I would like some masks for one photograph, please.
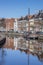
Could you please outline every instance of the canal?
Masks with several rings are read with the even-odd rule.
[[[21,37],[13,36],[15,37],[6,36],[6,41],[3,47],[4,48],[0,48],[0,65],[43,65],[43,40],[26,40],[25,38]]]

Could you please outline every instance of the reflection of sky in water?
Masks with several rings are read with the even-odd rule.
[[[40,61],[39,60],[37,57],[38,56],[34,56],[30,54],[29,57],[29,65],[43,65],[43,63]]]
[[[4,56],[4,64],[2,65],[28,65],[28,60],[27,62],[28,58],[28,55],[25,54],[25,52],[22,52],[18,50],[7,49],[3,51],[6,51],[6,56]]]
[[[33,50],[35,53],[37,50],[38,55],[41,51],[42,54],[43,50],[43,42],[41,42],[36,40],[32,41],[34,40],[27,40],[21,37],[17,38],[18,37],[14,37],[14,39],[7,37],[6,43],[3,49],[0,49],[0,65],[43,65],[43,61],[40,61],[40,60],[37,55],[32,55],[31,53],[27,54],[29,53],[26,54],[23,50],[21,52],[18,48],[18,47],[23,48],[28,48],[29,50],[29,48]],[[41,48],[38,52],[38,50],[40,47],[41,45]],[[7,50],[7,48],[8,48],[8,49]],[[16,49],[15,50],[15,48],[16,48]]]
[[[28,54],[26,54],[25,52],[22,52],[18,50],[7,49],[7,48],[6,49],[3,49],[4,50],[4,52],[2,51],[2,49],[0,50],[0,58],[1,60],[0,60],[0,64],[2,64],[2,65],[43,65],[43,63],[41,61],[39,61],[39,59],[37,58],[37,56],[34,56],[30,54],[28,55]],[[2,52],[3,52],[3,53]],[[3,56],[2,56],[3,55]],[[3,63],[3,64],[2,64]]]

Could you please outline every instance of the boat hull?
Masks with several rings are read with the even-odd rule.
[[[4,43],[5,45],[6,39],[7,38],[3,38],[0,42],[0,48],[3,47]]]

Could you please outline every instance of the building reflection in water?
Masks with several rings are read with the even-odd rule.
[[[11,37],[6,37],[6,45],[5,43],[4,48],[12,48],[13,50],[14,46],[14,39]]]
[[[14,38],[14,45],[16,49],[24,49],[24,50],[28,49],[29,41],[26,41],[24,38],[20,37],[18,38]]]
[[[4,48],[11,48],[16,50],[20,49],[18,50],[23,51],[27,53],[28,55],[29,53],[33,55],[37,55],[37,56],[39,60],[43,60],[43,40],[27,40],[21,37],[16,38],[18,37],[14,37],[14,39],[11,37],[6,37],[6,45],[5,43]]]
[[[4,58],[6,55],[6,51],[2,48],[0,48],[0,65],[3,65],[5,63],[5,59]]]

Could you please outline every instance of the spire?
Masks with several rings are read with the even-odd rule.
[[[30,16],[30,8],[28,8],[28,16]]]

